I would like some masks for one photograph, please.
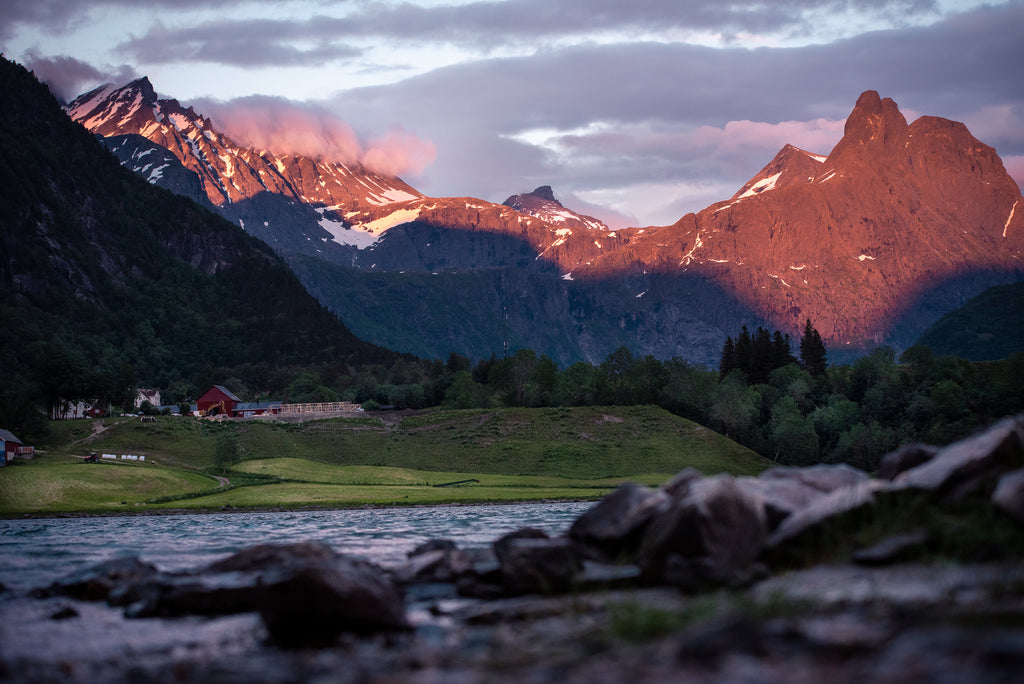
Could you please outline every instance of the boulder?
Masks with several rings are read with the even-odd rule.
[[[641,543],[638,562],[645,581],[653,583],[668,582],[687,589],[731,584],[746,576],[762,548],[766,537],[766,523],[763,503],[758,496],[740,487],[733,478],[723,475],[692,482],[686,495],[652,520]]]
[[[161,573],[154,565],[142,562],[138,557],[125,557],[106,561],[73,573],[66,578],[53,583],[49,588],[36,592],[36,596],[46,596],[61,595],[87,601],[106,601],[114,592],[122,591],[124,587],[155,580]]]
[[[994,482],[1001,474],[1021,467],[1024,463],[1024,441],[1021,436],[1024,431],[1024,415],[1004,419],[986,430],[954,443],[940,450],[932,459],[897,476],[893,482],[896,487],[903,490],[918,490],[932,493],[952,501],[960,500]]]
[[[1024,524],[1024,468],[1003,475],[1000,479],[992,497],[993,504],[1000,510],[1020,524]]]
[[[894,451],[887,454],[881,460],[878,471],[878,478],[891,481],[899,474],[930,461],[939,451],[938,447],[920,443],[909,443],[901,446]]]
[[[670,496],[665,492],[633,483],[625,483],[612,492],[583,514],[573,523],[568,532],[570,539],[589,557],[599,560],[609,561],[628,560],[634,553],[648,524],[654,515],[666,509],[670,503]]]
[[[702,474],[692,467],[688,467],[679,472],[671,479],[660,486],[659,489],[666,494],[673,500],[678,500],[684,497],[693,483],[703,478]]]
[[[931,540],[931,536],[927,529],[922,529],[907,533],[889,536],[870,547],[855,551],[853,555],[853,561],[860,565],[878,566],[907,561],[919,556],[926,550]]]
[[[457,549],[457,545],[453,540],[447,539],[432,539],[421,544],[407,554],[407,558],[411,558],[429,552],[438,550],[445,551],[451,551]]]
[[[583,569],[582,559],[568,538],[549,538],[545,535],[539,537],[531,531],[527,534],[513,533],[497,541],[494,546],[500,567],[503,585],[507,594],[514,595],[533,593],[558,593],[567,591],[572,588],[573,580]]]
[[[376,566],[360,560],[339,556],[332,559],[301,559],[263,573],[259,612],[272,640],[285,647],[306,646],[320,646],[332,643],[341,632],[366,633],[407,629],[403,598],[393,582]]]
[[[741,488],[762,500],[765,512],[768,532],[773,531],[788,517],[795,512],[807,506],[814,500],[826,494],[819,489],[808,485],[797,478],[767,477],[769,478],[741,477],[736,480]]]
[[[867,473],[844,463],[838,464],[821,464],[804,467],[792,467],[788,466],[772,468],[763,472],[759,478],[765,481],[779,479],[786,480],[793,480],[824,493],[828,493],[867,481],[871,478]]]
[[[797,554],[808,546],[818,546],[822,538],[831,530],[846,523],[851,517],[855,517],[876,505],[876,495],[889,489],[888,484],[877,480],[869,480],[859,484],[839,489],[816,499],[809,505],[797,511],[783,521],[768,540],[767,545],[773,557]]]
[[[454,542],[447,544],[433,544],[428,542],[410,553],[408,560],[393,571],[394,578],[402,584],[449,582],[455,582],[467,575],[475,574],[479,565],[493,562],[493,555],[486,550],[466,550],[458,549]]]

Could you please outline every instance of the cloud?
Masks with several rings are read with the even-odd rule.
[[[420,174],[435,160],[437,151],[435,144],[422,140],[399,127],[395,127],[385,137],[371,138],[362,157],[362,162],[366,167],[384,175],[396,176],[409,174],[415,176]]]
[[[266,19],[222,20],[169,28],[159,21],[155,22],[145,34],[122,42],[115,47],[115,51],[141,63],[160,64],[203,62],[236,66],[246,68],[320,65],[334,60],[354,57],[363,53],[362,49],[324,38],[324,19],[315,18],[301,22]]]
[[[1024,44],[1016,27],[1024,24],[1024,2],[955,15],[933,25],[876,31],[828,44],[791,48],[714,48],[680,43],[644,42],[558,46],[529,55],[490,58],[441,68],[391,84],[341,91],[327,103],[357,126],[383,118],[412,124],[417,133],[438,143],[438,158],[419,186],[429,194],[472,195],[495,201],[542,184],[637,217],[644,223],[667,223],[734,193],[787,142],[814,152],[827,153],[842,134],[842,123],[862,91],[872,89],[896,100],[901,108],[968,122],[988,107],[1011,107],[1012,117],[999,119],[1003,109],[986,112],[990,132],[1001,131],[995,140],[977,135],[1005,155],[1024,155],[1024,146],[1013,132],[1024,93],[1017,66],[1024,62]]]
[[[385,175],[419,174],[434,160],[435,146],[397,127],[385,135],[371,140],[364,146],[352,127],[323,107],[314,104],[294,102],[283,98],[266,96],[251,96],[226,102],[202,99],[192,103],[195,108],[210,117],[216,127],[237,143],[260,150],[267,150],[276,155],[299,155],[346,164],[361,163],[372,170]]]
[[[39,80],[47,85],[56,98],[64,102],[68,102],[79,94],[90,88],[107,82],[122,83],[135,79],[137,75],[132,68],[126,65],[101,69],[85,62],[66,55],[44,57],[35,50],[30,50],[25,54],[24,65],[33,72]]]

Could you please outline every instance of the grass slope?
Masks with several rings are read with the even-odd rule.
[[[709,473],[758,474],[768,463],[755,453],[710,430],[655,407],[572,408],[441,411],[385,420],[373,417],[290,423],[272,421],[216,422],[167,417],[150,424],[126,418],[104,422],[80,421],[54,424],[54,437],[35,461],[0,470],[0,513],[111,509],[196,508],[413,503],[419,504],[576,498],[596,499],[627,479],[654,486],[687,466]],[[236,435],[242,460],[226,473],[236,487],[213,492],[214,447],[227,432]],[[80,464],[70,459],[91,452],[146,455],[145,463]],[[54,493],[36,498],[31,490]]]

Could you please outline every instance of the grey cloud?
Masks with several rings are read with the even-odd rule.
[[[60,100],[66,102],[88,89],[106,82],[123,83],[138,77],[133,68],[126,66],[98,68],[88,63],[66,55],[52,56],[42,56],[36,51],[29,51],[25,56],[24,65],[33,72],[39,80],[47,85],[52,93]]]
[[[123,53],[151,63],[165,63],[200,58],[236,65],[311,64],[358,54],[349,43],[370,40],[412,41],[422,43],[449,43],[486,52],[498,46],[517,46],[538,49],[566,38],[586,38],[606,32],[633,38],[670,31],[705,31],[720,34],[727,40],[739,33],[777,32],[802,35],[812,30],[805,12],[848,8],[849,0],[780,0],[769,3],[753,0],[724,3],[719,0],[632,0],[626,3],[619,0],[506,0],[502,2],[479,2],[454,6],[423,7],[409,3],[397,4],[370,2],[345,17],[317,16],[295,20],[270,20],[228,19],[192,24],[169,30],[158,24],[143,35],[118,45]],[[891,0],[859,3],[857,10],[888,17],[895,22],[933,8],[934,0]],[[291,40],[315,40],[321,44],[317,49],[303,50],[288,46]]]
[[[91,10],[103,6],[114,7],[137,8],[141,5],[138,0],[6,0],[0,4],[0,38],[7,38],[14,34],[20,26],[44,26],[51,31],[60,33]],[[209,0],[149,0],[144,4],[146,8],[178,10],[209,6]],[[223,8],[239,4],[245,0],[225,0],[219,3]]]
[[[846,118],[861,91],[873,89],[895,100],[902,108],[963,121],[977,115],[982,107],[1009,107],[1012,118],[1024,102],[1024,79],[1019,79],[1018,66],[1024,62],[1024,46],[1017,27],[1024,25],[1024,3],[985,8],[926,27],[876,32],[827,45],[790,49],[713,49],[677,44],[588,45],[542,52],[530,57],[486,60],[444,68],[394,84],[346,91],[335,96],[333,107],[355,125],[385,119],[398,121],[438,144],[438,157],[422,185],[431,194],[472,194],[498,202],[508,195],[546,182],[564,193],[640,183],[683,183],[737,189],[775,154],[757,143],[727,152],[702,148],[691,140],[670,144],[672,132],[745,121],[772,123]],[[555,155],[507,137],[529,129],[549,128],[568,132],[596,121],[609,124],[606,136],[565,137],[566,156]],[[1001,154],[1023,154],[1024,143],[1003,120],[991,123],[1002,132]],[[623,136],[615,136],[615,126],[623,128]]]
[[[295,41],[307,41],[315,32],[316,21],[299,24],[266,20],[244,20],[244,21],[210,22],[191,27],[170,29],[158,22],[143,35],[123,42],[116,46],[117,52],[145,64],[161,64],[199,61],[244,67],[319,65],[333,60],[354,57],[362,53],[361,49],[344,44],[321,41],[313,47],[297,47]]]

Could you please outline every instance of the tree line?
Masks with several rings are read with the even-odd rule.
[[[725,341],[718,370],[708,369],[679,358],[661,361],[651,356],[635,356],[627,347],[618,348],[598,364],[579,362],[561,369],[550,357],[525,348],[505,357],[474,361],[453,351],[445,361],[404,356],[355,366],[344,361],[275,367],[264,362],[228,367],[205,366],[187,378],[178,376],[161,389],[164,403],[173,406],[193,400],[213,384],[223,384],[243,400],[278,399],[290,402],[352,401],[368,409],[483,408],[653,404],[714,429],[780,464],[804,465],[822,462],[844,462],[872,471],[883,454],[908,441],[945,444],[1003,416],[1024,410],[1024,354],[993,362],[969,362],[957,357],[936,357],[927,347],[915,346],[900,354],[885,346],[847,365],[830,365],[820,337],[809,320],[797,345],[781,331],[743,329]],[[88,366],[79,356],[45,354],[47,382],[40,388],[49,401],[60,394],[99,392],[110,402],[126,401],[134,389],[130,367],[82,373]]]

